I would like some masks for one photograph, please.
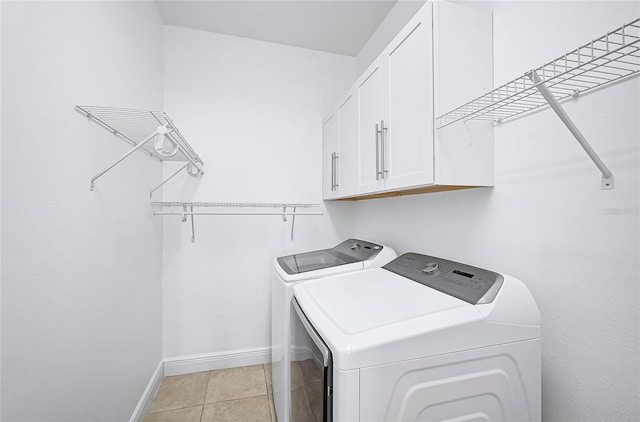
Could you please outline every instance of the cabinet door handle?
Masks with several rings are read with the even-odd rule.
[[[377,123],[375,126],[375,139],[376,161],[376,181],[380,180],[381,173],[380,168],[380,136],[381,132]]]
[[[333,151],[331,154],[331,190],[333,190]]]
[[[335,185],[334,181],[335,169],[335,154],[333,151],[331,154],[331,191],[334,191]]]
[[[332,173],[331,177],[332,183],[331,191],[335,191],[335,152],[333,152],[332,155],[332,170],[331,168]]]
[[[387,130],[387,129],[384,125],[384,120],[381,120],[381,125],[380,123],[381,131],[380,129],[381,147],[381,169],[382,167],[381,178],[385,180],[385,173],[389,172],[385,168],[385,134]]]
[[[339,186],[339,166],[338,168],[339,162],[339,156],[336,151],[334,158],[334,163],[335,161],[334,167],[335,171],[334,182],[335,190],[338,190]]]

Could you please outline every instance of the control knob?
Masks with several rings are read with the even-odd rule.
[[[437,262],[428,262],[430,263],[426,263],[421,269],[423,273],[428,274],[432,274],[438,270],[439,266]]]

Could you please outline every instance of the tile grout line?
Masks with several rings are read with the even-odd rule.
[[[173,408],[166,409],[158,411],[151,412],[147,412],[144,416],[168,412],[170,412],[198,407],[202,407],[204,405],[191,405],[193,406],[188,406]]]
[[[206,393],[208,390],[208,381],[210,377],[210,371],[200,371],[203,372],[207,372],[208,376],[207,381],[205,388],[205,395],[203,399],[201,404],[183,406],[157,410],[153,411],[149,410],[145,413],[145,416],[148,415],[166,412],[186,409],[195,407],[200,406],[204,407],[206,398]],[[194,375],[198,373],[188,373],[190,374],[174,375],[175,376],[185,376]],[[165,376],[161,382],[161,387],[167,377]],[[172,375],[168,377],[173,377]],[[158,391],[161,389],[159,387]],[[155,396],[154,399],[155,402]]]
[[[155,414],[191,408],[201,406],[201,413],[199,421],[201,422],[204,415],[204,408],[207,404],[211,405],[259,397],[265,396],[269,410],[269,414],[272,422],[274,416],[270,405],[268,384],[265,364],[261,364],[263,373],[263,380],[265,389],[265,393],[244,397],[239,397],[223,400],[215,401],[211,403],[207,403],[206,400],[209,384],[213,371],[207,371],[207,380],[202,401],[202,403],[198,405],[183,406],[174,408],[160,410],[152,412],[147,411],[147,414]],[[193,374],[184,374],[188,376]]]
[[[227,402],[236,400],[240,400],[252,398],[259,397],[266,395],[268,399],[269,394],[266,382],[265,370],[263,364],[258,365],[248,365],[251,366],[263,366],[263,376],[265,376],[265,394],[256,394],[247,396],[230,398],[227,399],[214,401],[210,402],[206,402],[206,391],[205,393],[205,397],[203,405],[208,405]],[[231,367],[233,368],[228,368],[220,369],[223,370],[242,368],[245,367]],[[209,372],[209,380],[212,372],[217,371],[221,370],[212,370],[207,372]],[[208,391],[208,382],[207,384],[207,393]]]
[[[202,422],[202,418],[204,413],[204,407],[206,403],[206,399],[208,391],[208,388],[211,377],[211,373],[212,371],[211,370],[206,372],[208,373],[207,377],[207,381],[205,389],[205,391],[202,402],[202,407],[200,419],[200,422]]]
[[[199,405],[192,405],[180,407],[165,409],[159,411],[147,412],[148,415],[154,414],[167,412],[179,410],[187,409],[200,406],[204,406],[201,404]]]
[[[267,394],[260,394],[258,395],[250,396],[227,399],[214,402],[206,403],[202,406],[210,405],[214,405],[236,401],[245,400],[254,398],[263,397],[263,396],[267,397],[267,401],[269,399],[269,395]]]
[[[263,373],[266,393],[267,403],[269,410],[270,420],[273,421],[273,415],[271,411],[271,406],[269,396],[269,392],[268,383],[265,364],[262,364]]]

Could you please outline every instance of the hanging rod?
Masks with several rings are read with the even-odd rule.
[[[215,202],[152,202],[151,204],[154,206],[177,207],[181,207],[185,205],[189,206],[191,205],[201,207],[232,207],[245,208],[249,207],[254,208],[280,208],[285,207],[290,208],[294,207],[303,208],[320,207],[320,204],[290,203],[237,203]]]
[[[495,124],[501,123],[506,119],[512,118],[545,106],[550,106],[580,144],[602,173],[602,190],[614,189],[614,176],[590,145],[560,104],[560,101],[628,77],[636,75],[640,72],[640,19],[636,19],[535,69],[530,70],[523,75],[437,118],[435,126],[439,129],[460,121],[479,120],[491,121]]]
[[[287,222],[287,218],[291,215],[291,228],[290,239],[294,241],[295,216],[322,216],[323,212],[298,212],[297,208],[319,208],[321,204],[297,203],[236,203],[214,202],[152,202],[151,206],[170,207],[181,207],[182,211],[154,211],[153,216],[180,216],[183,222],[187,222],[189,216],[191,221],[192,236],[191,241],[195,244],[195,231],[194,216],[281,216],[283,222]],[[213,207],[226,208],[259,208],[257,209],[272,208],[280,210],[278,211],[222,211],[216,212],[194,211],[194,207],[202,207],[209,208]]]
[[[95,181],[136,151],[142,151],[160,161],[186,162],[182,167],[150,192],[150,196],[164,184],[185,169],[190,176],[197,176],[203,174],[203,162],[188,143],[167,114],[161,111],[82,105],[76,105],[75,109],[88,118],[121,139],[134,147],[112,164],[93,177],[90,182],[90,190],[93,191]]]

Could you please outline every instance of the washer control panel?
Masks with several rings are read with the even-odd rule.
[[[332,251],[337,254],[341,254],[346,255],[357,261],[362,261],[371,259],[377,255],[383,248],[383,246],[362,240],[358,239],[348,239],[333,247]]]
[[[414,253],[406,253],[387,264],[382,268],[472,304],[480,304],[491,303],[496,296],[504,280],[503,276],[495,272],[435,257]]]
[[[420,267],[424,274],[430,274],[434,273],[438,270],[439,266],[440,265],[436,262],[429,262]]]

